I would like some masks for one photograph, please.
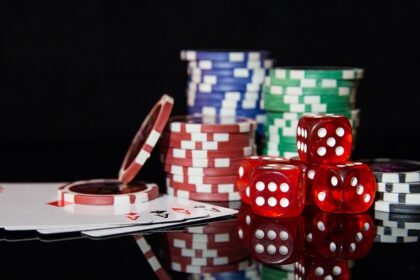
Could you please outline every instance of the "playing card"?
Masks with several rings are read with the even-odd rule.
[[[42,183],[38,184],[2,184],[2,191],[0,194],[0,227],[10,230],[29,230],[55,228],[94,226],[100,227],[113,225],[124,226],[143,224],[151,224],[153,221],[152,215],[146,212],[141,213],[137,211],[136,207],[132,205],[102,206],[74,205],[57,201],[57,189],[64,184],[57,183],[49,184]]]
[[[203,218],[209,215],[207,211],[200,211],[200,208],[195,208],[191,200],[179,199],[165,195],[162,196],[147,203],[133,205],[133,209],[137,213],[146,213],[152,217],[153,224],[179,222],[194,219]],[[63,228],[58,228],[38,229],[38,232],[45,234],[50,234],[71,232],[89,230],[111,228],[119,227],[121,225],[103,225],[101,226],[71,227]],[[76,213],[84,213],[90,210],[85,207],[78,207],[81,205],[75,205],[75,209],[81,209]]]
[[[208,216],[200,218],[195,219],[194,221],[203,221],[220,217],[232,215],[236,214],[239,211],[231,209],[218,206],[214,206],[210,204],[188,200],[180,199],[175,197],[171,197],[171,201],[177,201],[183,204],[188,204],[190,209],[191,207],[197,211],[203,212],[208,214]],[[159,225],[145,225],[125,227],[105,229],[85,231],[82,231],[82,233],[88,236],[93,237],[101,237],[119,234],[144,231],[154,229],[161,227],[167,227],[171,226],[180,225],[191,222],[191,220],[186,220],[186,221],[167,223]]]

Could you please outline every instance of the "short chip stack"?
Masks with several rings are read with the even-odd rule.
[[[369,164],[375,175],[377,183],[377,194],[374,206],[375,212],[375,219],[377,234],[375,238],[375,242],[388,243],[397,243],[418,242],[420,234],[420,162],[407,160],[385,159],[373,159],[369,160],[362,160],[366,163]]]
[[[269,71],[269,75],[266,77],[263,88],[263,99],[260,106],[266,110],[266,124],[265,129],[266,137],[266,141],[263,153],[272,156],[280,156],[289,158],[297,156],[296,137],[296,129],[299,118],[308,113],[331,113],[344,115],[349,118],[352,124],[354,135],[359,124],[359,110],[355,109],[356,91],[360,80],[363,76],[363,69],[351,68],[309,68],[288,67],[284,68],[274,68]]]
[[[243,157],[255,154],[256,150],[255,143],[255,138],[256,121],[245,117],[183,116],[171,118],[168,129],[164,133],[161,140],[161,158],[164,164],[164,169],[167,174],[167,190],[168,194],[188,199],[206,201],[225,201],[240,200],[239,193],[235,185],[237,171]]]
[[[265,118],[264,112],[259,108],[259,104],[261,96],[261,88],[268,69],[272,67],[274,61],[269,59],[269,51],[239,51],[219,50],[215,51],[205,50],[183,50],[181,53],[181,59],[188,62],[188,72],[189,78],[187,88],[187,96],[188,110],[189,114],[201,114],[211,116],[243,116],[255,119],[260,126],[257,131],[262,135]]]
[[[202,276],[209,276],[214,274],[230,272],[236,272],[243,273],[253,267],[247,247],[242,244],[236,233],[236,220],[228,220],[209,223],[204,226],[189,227],[179,232],[168,232],[164,234],[168,245],[166,255],[170,269],[180,272],[196,274],[205,274]]]

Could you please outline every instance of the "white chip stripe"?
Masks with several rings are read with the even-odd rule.
[[[377,183],[377,190],[380,192],[385,192],[406,193],[420,193],[420,182],[418,183]]]
[[[406,214],[420,214],[420,205],[413,205],[400,203],[388,202],[389,201],[376,200],[374,204],[374,209],[378,211],[387,212],[392,212]]]
[[[419,241],[419,237],[415,236],[408,236],[404,237],[398,236],[380,235],[376,235],[374,241],[380,243],[412,243],[417,242]]]
[[[194,195],[190,195],[190,192],[188,191],[178,189],[174,189],[174,188],[168,185],[167,186],[167,192],[170,196],[174,196],[179,197],[186,199],[194,199]],[[227,198],[225,198],[226,200],[231,201],[236,201],[241,199],[239,192],[229,192],[227,193],[220,193],[223,195],[227,195]],[[213,194],[205,194],[210,196]]]
[[[403,203],[407,204],[420,205],[420,194],[414,194],[396,193],[380,193],[380,198],[385,201],[393,202],[398,203]]]
[[[397,228],[380,226],[376,226],[376,233],[379,235],[398,236],[403,236],[401,237],[408,236],[419,236],[420,232],[411,232],[412,230],[405,229],[401,228]]]

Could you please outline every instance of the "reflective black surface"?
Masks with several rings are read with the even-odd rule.
[[[124,278],[156,279],[168,276],[174,279],[243,279],[246,270],[247,279],[294,279],[294,273],[283,269],[293,269],[295,263],[299,261],[295,272],[304,279],[322,279],[338,271],[340,275],[331,279],[417,279],[420,272],[420,242],[415,242],[420,236],[420,222],[413,217],[409,220],[403,220],[404,216],[397,216],[382,212],[372,212],[355,215],[336,215],[324,213],[314,208],[307,207],[302,216],[295,219],[281,220],[264,218],[253,215],[248,208],[242,205],[236,218],[185,227],[165,229],[158,232],[137,233],[94,240],[79,234],[64,234],[44,235],[33,232],[16,232],[0,231],[0,246],[2,275],[10,275],[5,279],[21,279],[25,277],[38,277],[50,279],[96,279],[113,277]],[[202,254],[194,259],[207,271],[219,271],[211,274],[183,273],[178,270],[186,270],[185,265],[177,266],[176,263],[192,262],[192,258],[183,256],[191,253]],[[157,267],[153,257],[158,259],[162,267],[155,273],[149,263]],[[264,253],[257,253],[256,244],[263,244]],[[270,244],[275,244],[276,253],[268,254]],[[322,276],[315,276],[315,269],[319,274],[319,266],[323,267]],[[179,247],[210,248],[198,250],[183,249]],[[237,263],[242,263],[241,272],[236,272]],[[140,244],[151,245],[152,252]],[[274,232],[276,237],[269,240],[268,236]],[[381,243],[392,239],[396,243]],[[197,269],[201,267],[196,266],[188,269]],[[369,230],[365,231],[367,223]]]

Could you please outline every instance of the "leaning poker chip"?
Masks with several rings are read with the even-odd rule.
[[[420,236],[420,230],[405,229],[399,228],[386,227],[380,226],[376,226],[376,233],[379,235],[398,236]]]
[[[170,158],[166,158],[165,162],[166,164],[183,166],[188,167],[200,167],[204,168],[209,167],[213,168],[234,167],[239,166],[239,165],[242,160],[242,158],[220,158],[208,159],[192,158],[186,159]]]
[[[174,187],[175,188],[180,190],[184,190],[192,192],[209,193],[229,193],[237,191],[235,184],[188,184],[175,182],[167,178],[167,184]]]
[[[187,167],[175,165],[168,164],[165,162],[164,168],[165,172],[172,174],[184,175],[191,176],[220,176],[227,175],[236,174],[237,168],[237,167],[215,168],[209,168],[191,167]]]
[[[272,79],[327,79],[348,80],[352,80],[363,79],[364,69],[359,68],[347,67],[281,67],[279,68],[270,69],[269,74]]]
[[[158,197],[159,195],[159,189],[158,185],[151,183],[137,182],[133,182],[126,184],[114,179],[99,179],[93,180],[81,181],[70,183],[58,189],[58,199],[65,202],[77,204],[92,205],[119,205],[140,203],[150,201]]]
[[[134,238],[141,251],[147,260],[149,264],[160,280],[170,280],[171,278],[167,273],[162,267],[159,261],[156,257],[150,246],[142,235],[136,234]]]
[[[420,205],[420,194],[416,194],[398,193],[389,193],[377,192],[377,199],[385,201],[394,203],[398,203],[410,205]]]
[[[398,236],[379,235],[376,235],[374,241],[374,242],[381,243],[410,243],[419,242],[419,237],[415,236],[404,236],[406,237]]]
[[[126,155],[119,173],[119,179],[123,182],[130,182],[136,175],[150,156],[152,151],[155,146],[169,119],[170,114],[172,110],[174,101],[170,96],[164,95],[155,105],[146,117],[140,127],[140,128],[134,138]]]
[[[263,87],[263,91],[272,95],[294,95],[298,96],[311,95],[315,95],[338,96],[348,96],[356,94],[356,90],[354,87],[348,86],[329,88],[304,87],[296,86],[297,87],[291,86],[267,85],[266,83]]]
[[[254,131],[256,128],[256,122],[250,118],[242,117],[223,117],[213,116],[209,117],[203,116],[178,116],[180,117],[175,117],[170,120],[169,131],[173,132],[177,132],[198,133],[203,132],[218,133],[216,132],[225,133],[245,133]]]
[[[172,139],[177,140],[183,140],[201,142],[239,142],[247,140],[254,137],[254,135],[250,133],[190,133],[164,132],[162,138],[172,140]]]
[[[247,50],[182,50],[180,54],[182,60],[190,61],[205,60],[217,61],[228,62],[238,62],[257,61],[265,59],[269,56],[269,51],[265,50],[245,51]]]
[[[191,176],[183,175],[171,174],[167,174],[167,178],[172,182],[175,182],[185,184],[234,184],[236,180],[236,175],[222,176]]]
[[[249,260],[245,260],[247,261],[243,261],[236,263],[226,265],[214,266],[196,266],[184,264],[177,262],[171,262],[171,269],[175,271],[183,272],[188,273],[216,273],[221,272],[236,271],[245,269],[250,266],[252,262]]]
[[[175,255],[171,255],[170,258],[171,261],[194,266],[215,266],[226,265],[242,261],[248,257],[249,256],[241,256],[235,255],[219,257],[209,258],[194,258]]]
[[[172,158],[181,158],[185,159],[190,158],[196,158],[209,159],[227,157],[231,158],[235,158],[253,155],[255,154],[256,149],[255,145],[250,146],[238,149],[226,151],[201,150],[190,150],[174,148],[167,148],[161,147],[161,151],[163,156],[164,161],[168,160]]]
[[[178,197],[186,199],[202,201],[234,201],[239,200],[241,199],[239,193],[240,192],[222,193],[207,193],[191,192],[174,188],[168,185],[167,186],[167,192],[169,195]]]
[[[233,69],[237,68],[256,69],[265,69],[270,68],[274,65],[274,60],[270,59],[265,59],[263,60],[252,60],[240,62],[217,61],[208,60],[190,61],[188,64],[188,69],[192,68],[192,69],[196,68],[205,70],[222,69]]]
[[[205,76],[228,77],[238,78],[261,77],[265,77],[267,70],[263,68],[250,69],[244,68],[219,69],[209,70],[202,69],[198,68],[188,68],[188,75],[195,76]]]
[[[374,209],[378,211],[389,212],[399,213],[408,214],[420,214],[420,205],[414,205],[398,203],[394,203],[386,201],[376,200],[378,201],[375,201]]]
[[[328,88],[351,87],[357,87],[359,82],[352,80],[347,80],[325,79],[284,79],[286,80],[278,79],[273,79],[269,77],[266,77],[264,83],[264,84],[269,86],[272,85],[276,85],[286,87],[291,87],[314,88]]]
[[[161,144],[163,149],[174,148],[189,150],[205,150],[228,151],[232,149],[232,146],[239,148],[249,147],[255,144],[255,142],[253,138],[231,141],[231,142],[207,141],[196,141],[182,140],[170,139],[162,137],[161,140]]]
[[[362,161],[370,166],[376,176],[377,182],[382,183],[420,183],[420,162],[408,160],[394,159],[368,159]]]
[[[199,83],[189,82],[188,85],[187,89],[190,91],[211,92],[216,92],[237,91],[257,91],[261,90],[262,84],[260,83],[240,83],[232,84],[234,83],[214,84],[214,85],[203,83]]]
[[[233,248],[229,247],[225,248],[209,249],[194,249],[182,248],[170,247],[169,252],[171,255],[175,255],[194,258],[212,258],[228,256],[235,255],[245,256],[249,255],[248,249],[246,247],[238,246]]]

